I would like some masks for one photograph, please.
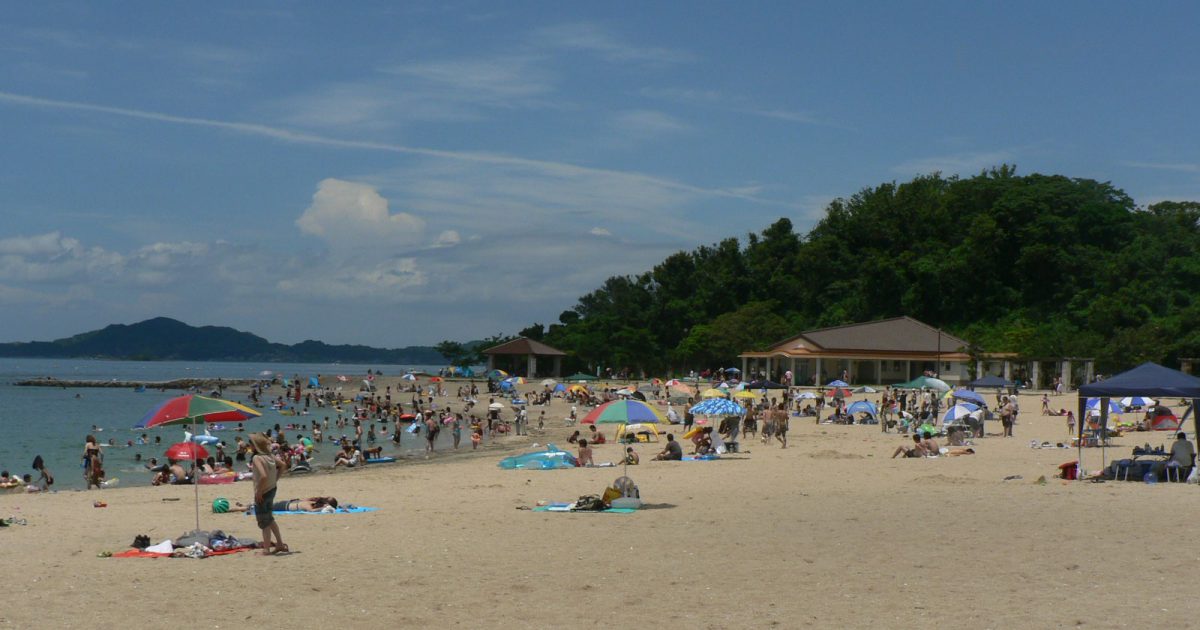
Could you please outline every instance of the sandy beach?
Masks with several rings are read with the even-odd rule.
[[[500,458],[552,440],[565,447],[567,404],[554,401],[546,433],[506,438],[478,452],[328,474],[284,477],[279,497],[330,496],[380,510],[371,514],[279,516],[291,555],[264,557],[249,552],[201,560],[99,558],[98,553],[124,551],[138,533],[158,542],[193,529],[192,486],[0,495],[0,517],[15,516],[29,523],[0,529],[0,564],[6,568],[6,604],[0,608],[0,627],[292,627],[324,622],[338,626],[491,627],[638,626],[708,628],[763,627],[945,627],[1004,628],[1192,626],[1200,607],[1182,589],[1199,556],[1187,539],[1200,496],[1191,484],[1066,482],[1053,477],[1059,464],[1076,458],[1075,450],[1031,449],[1030,440],[1065,441],[1065,419],[1039,415],[1039,394],[1024,394],[1015,438],[978,439],[974,456],[931,459],[888,459],[905,437],[870,426],[815,425],[810,418],[792,418],[789,449],[743,437],[742,452],[709,462],[648,462],[661,445],[639,445],[643,463],[628,470],[649,505],[633,514],[554,514],[517,509],[599,492],[621,474],[620,468],[504,472],[495,465]],[[253,486],[241,483],[200,487],[201,526],[251,538],[260,535],[251,516],[211,513],[208,506],[218,495],[248,503]],[[1136,433],[1116,440],[1108,455],[1126,457],[1133,444],[1167,444],[1172,433]],[[616,461],[624,447],[611,443],[596,447],[597,461]],[[1099,468],[1100,453],[1094,448],[1084,455],[1089,469]],[[1051,406],[1073,408],[1075,396],[1062,396]],[[318,459],[327,464],[334,449],[327,443]]]

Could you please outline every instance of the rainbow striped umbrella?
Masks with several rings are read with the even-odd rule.
[[[145,429],[163,426],[200,423],[241,422],[261,416],[261,412],[234,402],[192,394],[188,394],[168,400],[160,404],[145,415],[133,429]]]
[[[585,424],[602,424],[667,423],[668,421],[662,414],[645,402],[631,399],[608,402],[597,407],[580,421]]]

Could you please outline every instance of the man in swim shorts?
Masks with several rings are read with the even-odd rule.
[[[667,434],[667,442],[663,450],[654,458],[657,460],[678,461],[682,460],[682,448],[674,438],[673,434]]]

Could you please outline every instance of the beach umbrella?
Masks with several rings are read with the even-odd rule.
[[[920,376],[910,381],[896,385],[895,388],[900,389],[921,389],[926,388],[944,392],[951,389],[944,381],[932,377]]]
[[[575,384],[567,388],[568,393],[569,392],[584,393],[588,393],[588,389],[583,385]]]
[[[806,399],[815,399],[818,397],[814,393],[806,391],[796,395],[795,399],[799,400]]]
[[[852,392],[848,389],[844,388],[836,388],[828,391],[825,394],[826,397],[839,398],[847,398],[852,396]]]
[[[1125,407],[1131,407],[1135,406],[1142,407],[1149,407],[1157,404],[1155,400],[1149,398],[1138,396],[1133,396],[1131,397],[1126,397],[1120,400],[1120,404]]]
[[[978,405],[982,405],[986,404],[983,396],[973,391],[965,389],[959,389],[951,391],[951,396],[956,399],[969,401]]]
[[[443,378],[438,376],[434,376],[430,378],[430,382],[443,382]]]
[[[512,385],[520,385],[526,383],[526,379],[519,376],[514,376],[516,377],[511,377],[503,381],[509,383]]]
[[[860,386],[852,391],[855,393],[877,393],[877,390],[869,386]]]
[[[734,398],[747,399],[754,399],[758,395],[751,391],[744,391],[739,391],[734,394]]]
[[[634,400],[619,400],[606,403],[596,407],[580,421],[585,424],[601,424],[668,423],[667,419],[658,411],[645,402]]]
[[[841,388],[848,387],[849,384],[839,379],[827,383],[826,387],[837,388]]]
[[[168,459],[193,461],[206,458],[210,455],[202,445],[191,442],[181,442],[173,445],[166,450],[165,455]]]
[[[624,388],[616,391],[615,393],[618,395],[628,396],[633,394],[634,390],[629,388]]]
[[[669,388],[683,394],[690,396],[694,395],[696,391],[694,387],[682,384],[673,386],[669,386]]]
[[[977,411],[979,407],[970,403],[960,403],[951,407],[943,416],[943,424],[956,422]]]
[[[545,379],[539,384],[543,387],[553,387],[559,384],[555,379]]]
[[[640,400],[641,401],[646,402],[645,394],[639,391],[635,391],[630,395],[632,399]]]
[[[724,372],[729,373],[738,374],[742,373],[740,369],[734,367],[730,367],[725,369]]]
[[[495,379],[503,379],[509,377],[508,373],[502,370],[498,369],[494,369],[488,372],[487,373],[487,377]]]
[[[501,410],[505,407],[500,403],[491,403],[488,407],[489,410]]]
[[[731,400],[723,398],[710,398],[695,405],[688,410],[695,415],[735,415],[739,416],[746,413],[745,407]]]
[[[407,381],[415,381],[417,380],[415,375],[411,373],[407,373],[403,375],[402,374],[401,379]],[[343,379],[339,376],[339,380]]]
[[[701,393],[701,397],[706,399],[713,398],[722,398],[726,396],[726,392],[716,389],[711,388]]]
[[[662,385],[663,381],[661,379],[657,378],[654,378],[650,379],[650,384],[653,385]]]
[[[188,394],[170,399],[158,405],[146,414],[132,429],[147,429],[162,426],[203,423],[232,422],[242,422],[262,415],[259,411],[234,402],[192,394]]]
[[[1101,398],[1089,398],[1086,404],[1086,408],[1089,413],[1094,412],[1098,414],[1101,409]],[[1115,401],[1109,399],[1109,413],[1116,414],[1120,414],[1124,412],[1124,409]]]
[[[686,386],[686,384],[678,379],[671,379],[665,382],[666,387],[673,387]]]

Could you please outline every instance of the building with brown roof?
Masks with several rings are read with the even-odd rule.
[[[487,358],[487,369],[489,373],[497,367],[498,360],[504,367],[510,368],[513,373],[520,373],[520,361],[517,357],[524,357],[525,371],[522,375],[528,378],[537,377],[538,357],[553,359],[553,369],[550,376],[557,377],[561,374],[561,360],[567,353],[537,341],[522,336],[514,339],[483,350],[482,352]]]
[[[825,384],[838,378],[851,383],[891,384],[905,382],[930,372],[950,384],[964,384],[971,379],[969,368],[973,360],[968,341],[909,317],[903,316],[869,322],[837,326],[806,331],[778,342],[766,350],[745,352],[740,355],[744,379],[761,372],[780,381],[785,371],[791,371],[793,385]],[[1040,378],[1043,367],[1047,374],[1058,373],[1068,389],[1073,381],[1071,359],[1021,360],[1016,355],[976,353],[975,376],[993,373],[1006,379],[1020,378],[1036,387],[1050,385]],[[1086,373],[1077,375],[1076,381],[1090,379],[1091,360],[1077,360],[1076,368],[1086,368]]]

